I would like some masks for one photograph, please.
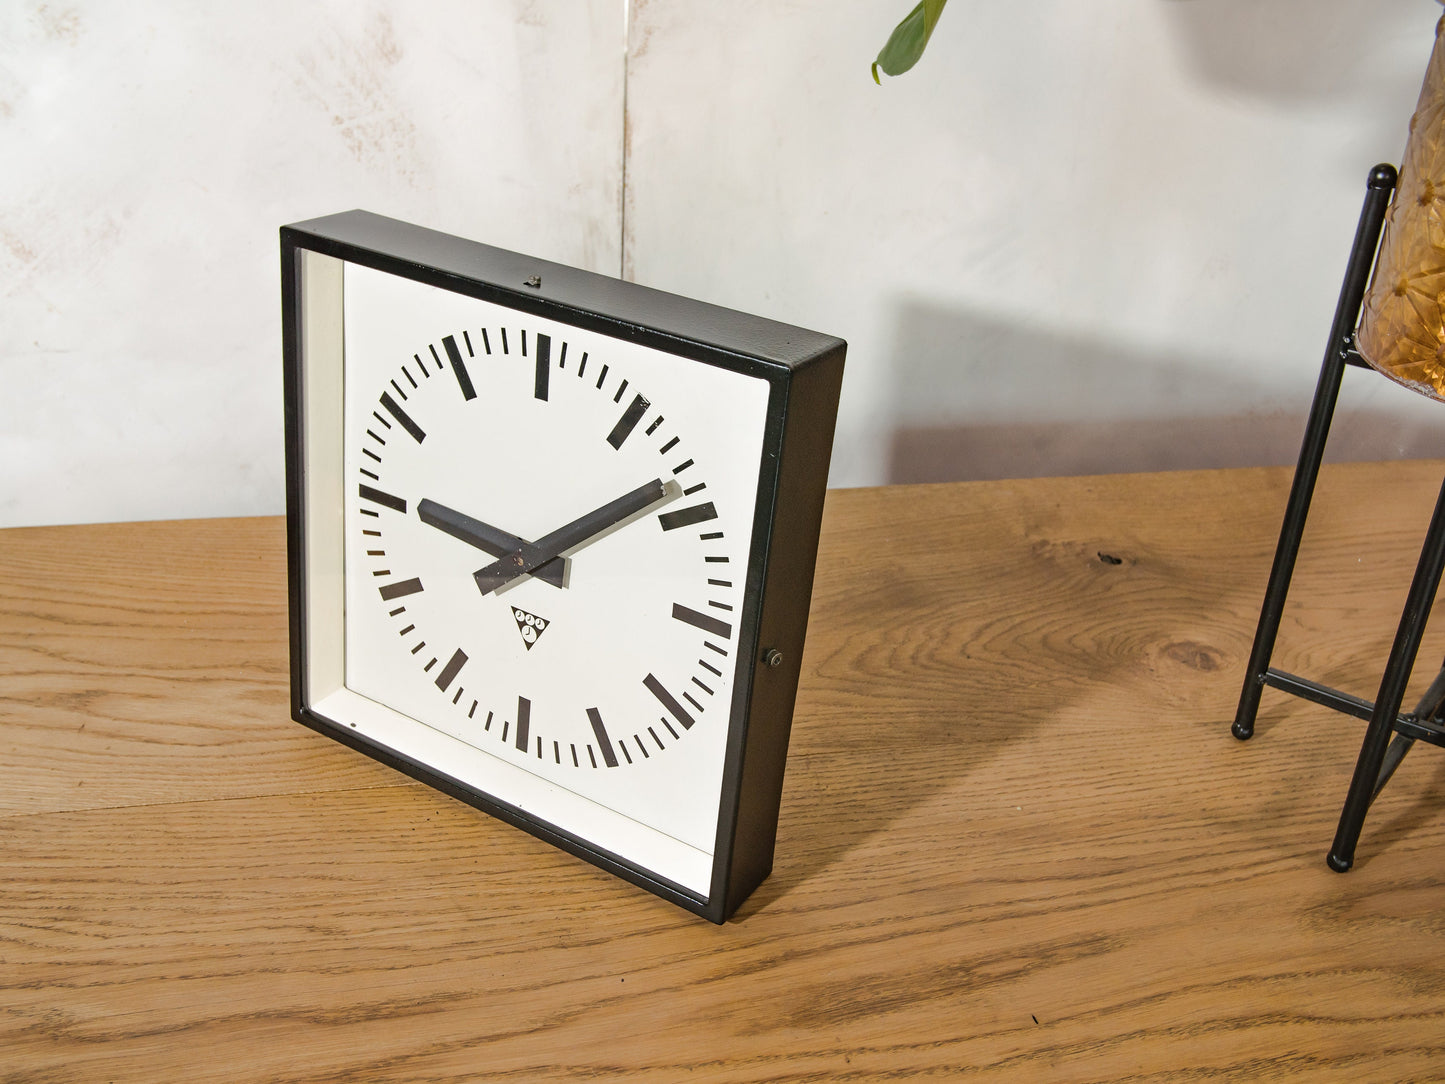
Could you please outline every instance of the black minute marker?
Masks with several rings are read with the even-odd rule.
[[[620,449],[640,421],[650,404],[648,400],[640,395],[636,395],[614,427],[607,439],[608,443],[615,449]]]
[[[550,352],[551,340],[549,335],[539,333],[536,337],[536,347],[534,391],[534,398],[544,401],[548,400],[550,364]],[[524,340],[524,355],[525,353],[525,332],[523,332]]]
[[[445,336],[442,341],[453,371],[465,400],[471,400],[476,398],[476,393],[463,359],[453,336]]]
[[[424,441],[426,434],[417,424],[388,393],[383,392],[380,398],[381,404],[419,444]]]

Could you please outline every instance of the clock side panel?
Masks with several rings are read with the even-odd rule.
[[[771,873],[789,740],[805,642],[821,522],[844,365],[845,345],[837,344],[791,374],[780,408],[774,412],[769,444],[778,448],[776,486],[766,527],[768,535],[752,684],[745,723],[738,737],[739,751],[736,780],[731,789],[736,805],[724,811],[719,843],[720,866],[727,883],[715,883],[713,897],[726,917]]]

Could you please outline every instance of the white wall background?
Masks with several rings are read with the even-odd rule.
[[[623,77],[623,0],[569,0],[564,5],[508,0],[253,0],[235,5],[183,0],[0,0],[0,521],[19,524],[273,513],[284,511],[280,354],[278,226],[356,206],[611,274],[619,268]]]
[[[352,205],[839,334],[851,341],[833,484],[1292,462],[1370,165],[1398,158],[1441,7],[1427,0],[953,0],[921,65],[876,88],[867,65],[911,0],[631,0],[367,0],[264,0],[226,7],[179,0],[5,2],[0,16],[0,525],[281,512],[283,508],[277,226]],[[1370,374],[1350,373],[1331,448],[1335,457],[1445,456],[1445,410]]]

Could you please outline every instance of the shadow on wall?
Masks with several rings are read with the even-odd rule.
[[[1068,336],[1002,322],[996,318],[910,302],[900,309],[890,385],[895,389],[887,473],[890,484],[1292,464],[1296,461],[1317,370],[1313,361],[1303,366],[1299,390],[1283,398],[1273,385],[1249,383],[1203,356],[1162,356],[1115,342]],[[1369,372],[1350,370],[1347,375],[1327,450],[1330,461],[1445,457],[1445,408]],[[1240,413],[1239,403],[1259,403],[1257,409]]]
[[[1202,81],[1234,91],[1280,101],[1311,101],[1342,98],[1356,104],[1372,89],[1382,95],[1418,87],[1432,41],[1428,34],[1420,39],[1419,68],[1404,72],[1381,62],[1395,26],[1416,17],[1407,5],[1394,5],[1394,11],[1378,10],[1389,5],[1370,3],[1323,3],[1313,0],[1165,0],[1164,10],[1184,60]],[[1440,11],[1423,13],[1426,32]]]

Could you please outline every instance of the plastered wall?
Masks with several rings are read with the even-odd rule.
[[[276,228],[285,222],[355,206],[843,335],[851,345],[832,479],[834,485],[1292,462],[1370,165],[1398,158],[1440,9],[1435,0],[953,0],[920,67],[878,88],[867,64],[908,4],[862,0],[566,0],[207,4],[77,0],[0,6],[0,525],[273,513],[283,510]],[[1371,374],[1350,373],[1331,447],[1336,459],[1445,455],[1445,412]]]

